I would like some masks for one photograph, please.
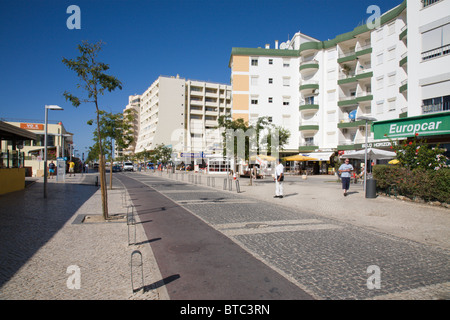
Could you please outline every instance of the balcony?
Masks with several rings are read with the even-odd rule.
[[[399,62],[399,66],[402,67],[406,68],[407,66],[407,52],[405,52],[405,53],[401,55],[401,60]]]
[[[361,93],[360,93],[356,96],[343,96],[339,97],[338,106],[345,106],[354,105],[373,100],[373,95],[369,92],[363,92]]]
[[[423,105],[422,106],[422,114],[433,113],[435,112],[450,111],[450,102],[446,101],[448,102],[440,102],[431,104]]]
[[[445,45],[445,46],[424,52],[420,55],[422,55],[422,61],[424,61],[439,57],[450,54],[450,45]]]
[[[309,113],[314,113],[318,111],[319,109],[319,105],[317,104],[304,104],[299,106],[299,110],[300,112]]]
[[[408,79],[404,80],[401,82],[401,86],[399,88],[399,93],[406,93],[407,89],[407,80]]]
[[[337,61],[338,63],[342,63],[350,61],[355,60],[360,57],[367,56],[365,55],[369,55],[372,53],[372,49],[371,45],[368,45],[361,47],[353,52],[351,51],[340,54],[338,59]]]
[[[303,81],[299,88],[299,90],[303,93],[308,92],[306,91],[311,90],[313,91],[319,89],[319,82],[315,80],[306,80],[308,81]]]
[[[303,77],[304,76],[310,75],[316,72],[319,68],[319,64],[317,60],[310,60],[308,61],[304,61],[300,63],[300,67],[299,70]]]
[[[308,132],[313,133],[317,132],[319,129],[319,125],[317,121],[301,121],[301,123],[299,127],[299,131],[305,132],[308,133]]]

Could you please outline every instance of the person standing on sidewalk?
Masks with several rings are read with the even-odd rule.
[[[280,158],[278,161],[278,164],[275,169],[275,173],[276,191],[276,195],[273,197],[276,198],[283,198],[283,191],[284,171],[284,167],[282,164]]]
[[[50,179],[52,179],[55,174],[55,170],[56,166],[52,160],[51,163],[49,165],[49,171]]]
[[[342,187],[344,191],[344,196],[347,196],[347,192],[349,189],[351,176],[351,172],[354,170],[353,166],[348,162],[350,162],[348,158],[346,158],[344,163],[340,166],[338,170],[341,175]]]
[[[75,163],[72,161],[70,161],[69,164],[69,176],[72,176],[72,172],[74,175],[75,177],[74,167],[75,169]]]

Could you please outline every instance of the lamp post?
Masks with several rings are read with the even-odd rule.
[[[365,149],[364,176],[364,185],[363,187],[365,192],[366,193],[367,193],[366,190],[367,170],[367,161],[368,133],[368,121],[376,121],[376,118],[365,116],[361,116],[357,118],[358,121],[362,120],[365,121]],[[365,197],[366,197],[366,195],[365,193]]]
[[[48,110],[62,110],[64,109],[56,105],[45,105],[45,125],[44,146],[44,198],[47,198],[47,144],[48,118]]]

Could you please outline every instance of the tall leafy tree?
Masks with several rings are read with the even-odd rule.
[[[95,105],[100,165],[100,175],[102,199],[102,209],[104,219],[108,219],[107,191],[105,173],[104,153],[101,136],[100,118],[101,110],[99,104],[99,100],[100,96],[104,95],[105,91],[111,92],[117,89],[122,89],[122,83],[115,77],[106,73],[110,68],[108,64],[98,61],[98,55],[101,50],[104,43],[100,41],[94,44],[84,41],[76,47],[79,52],[79,56],[74,59],[63,58],[62,61],[69,69],[75,72],[79,80],[77,87],[85,92],[85,97],[79,97],[67,91],[63,94],[67,101],[71,102],[73,106],[78,107],[83,103],[91,103]]]

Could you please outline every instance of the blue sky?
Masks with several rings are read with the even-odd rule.
[[[372,14],[366,12],[369,5],[378,5],[383,13],[401,3],[401,0],[352,0],[326,1],[282,0],[276,1],[258,0],[97,0],[82,1],[78,0],[0,0],[0,38],[2,45],[0,56],[0,118],[24,120],[44,120],[44,104],[56,104],[63,107],[65,111],[49,111],[49,120],[62,121],[66,129],[74,134],[75,149],[82,155],[92,143],[92,127],[85,123],[96,116],[94,104],[85,104],[75,109],[62,95],[65,90],[77,93],[76,86],[78,82],[76,75],[62,64],[62,57],[75,58],[79,52],[75,48],[83,40],[94,42],[101,40],[106,43],[98,59],[110,65],[109,73],[117,77],[123,84],[123,89],[100,97],[100,108],[114,113],[121,112],[127,104],[129,95],[143,93],[159,75],[175,76],[179,74],[183,78],[225,83],[230,82],[230,70],[228,64],[232,47],[263,47],[268,42],[273,49],[275,39],[283,43],[299,31],[320,40],[327,40],[346,32],[363,23]],[[81,30],[69,30],[65,24],[70,15],[65,12],[70,5],[78,5],[81,11]]]

